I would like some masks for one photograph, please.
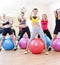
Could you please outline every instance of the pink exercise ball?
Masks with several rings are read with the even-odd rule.
[[[38,38],[36,38],[32,40],[29,46],[29,50],[34,54],[39,54],[43,52],[44,48],[44,44],[42,40]]]
[[[22,49],[26,49],[27,48],[27,44],[29,39],[26,37],[24,37],[20,39],[19,43],[18,43],[20,48]]]
[[[55,51],[60,52],[60,38],[58,38],[54,40],[52,44],[52,47]]]

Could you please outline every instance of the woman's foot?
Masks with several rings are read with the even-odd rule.
[[[49,46],[48,51],[51,51],[51,47],[50,48]]]
[[[17,49],[17,47],[13,47],[15,48],[12,50],[16,51]]]
[[[24,54],[28,54],[29,52],[30,51],[26,50],[25,49]]]
[[[47,55],[50,53],[47,51],[44,52],[46,56]]]

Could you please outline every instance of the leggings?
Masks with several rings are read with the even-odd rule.
[[[49,31],[50,30],[44,30],[43,32],[51,39],[52,39],[51,35]],[[38,35],[38,38],[40,38],[40,35]]]
[[[16,34],[15,29],[12,29],[13,34],[16,36]]]
[[[44,36],[44,32],[43,32],[42,28],[38,27],[39,28],[33,28],[33,30],[31,34],[31,39],[30,37],[29,43],[33,40],[37,33],[39,34],[43,42],[44,41],[46,43]]]
[[[28,27],[28,26],[24,28],[22,28],[22,32],[21,30],[19,36],[20,34],[20,37],[18,41],[22,38],[25,32],[28,34],[28,38],[30,38],[30,31]]]

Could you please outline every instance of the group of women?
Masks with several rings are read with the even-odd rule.
[[[44,35],[45,33],[52,41],[56,39],[58,32],[60,32],[60,9],[58,9],[54,12],[55,16],[55,19],[56,23],[54,32],[53,37],[54,38],[52,38],[50,33],[48,29],[48,22],[47,15],[45,14],[42,15],[42,17],[41,21],[40,20],[39,16],[37,15],[38,13],[38,9],[36,8],[34,8],[31,13],[30,18],[31,23],[32,27],[32,31],[31,34],[29,28],[26,23],[25,12],[21,11],[20,16],[18,16],[19,26],[19,36],[20,36],[18,41],[22,38],[25,32],[27,33],[29,39],[26,51],[23,53],[28,53],[28,47],[30,43],[34,38],[36,35],[37,34],[38,34],[38,38],[40,38],[44,41],[45,45],[45,54],[48,54],[48,51],[52,50],[51,49],[51,47],[50,47],[47,49],[46,41]],[[13,39],[13,32],[11,26],[12,28],[11,23],[12,25],[11,20],[10,22],[8,18],[7,20],[5,13],[3,16],[2,22],[1,20],[3,27],[2,36],[3,36],[1,41],[0,44],[0,50],[1,52],[1,47],[5,37],[7,34],[8,32],[11,37],[14,43],[15,47],[14,46],[14,51],[18,50],[17,49],[16,40]],[[40,22],[41,22],[41,23],[41,27],[39,23]]]

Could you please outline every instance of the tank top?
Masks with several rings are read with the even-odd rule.
[[[3,18],[2,23],[3,26],[11,24],[9,22],[9,20],[5,19],[4,19]]]
[[[34,22],[39,22],[39,20],[37,16],[33,16],[31,20],[32,24]]]
[[[24,20],[22,21],[21,19],[19,25],[26,24],[26,20]]]
[[[60,19],[56,19],[56,26],[60,28]]]
[[[48,21],[42,20],[41,22],[41,26],[43,30],[48,30]]]

